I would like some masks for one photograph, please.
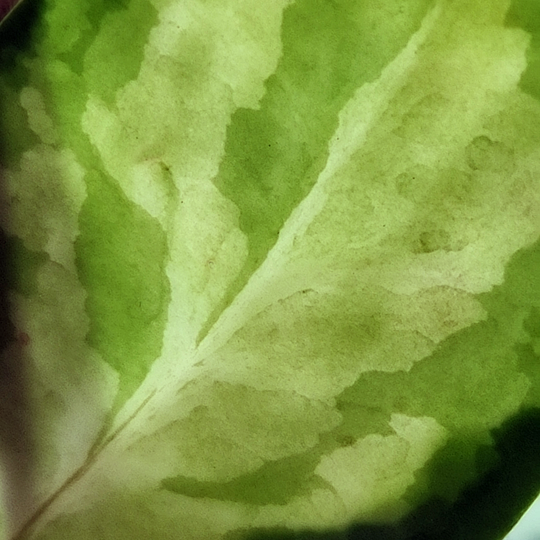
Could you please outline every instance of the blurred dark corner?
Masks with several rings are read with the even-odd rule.
[[[31,494],[32,451],[28,394],[26,384],[25,365],[22,354],[22,348],[10,316],[13,308],[10,304],[8,292],[11,279],[10,270],[10,251],[5,233],[0,228],[0,452],[7,508],[10,518],[14,524],[20,521],[25,508],[30,506]],[[4,182],[0,175],[0,200],[4,195]]]
[[[0,0],[0,21],[4,19],[18,2],[20,0]]]
[[[23,352],[26,335],[18,332],[14,325],[14,306],[10,300],[10,292],[16,284],[18,279],[12,259],[13,256],[7,231],[1,228],[9,224],[9,198],[3,166],[9,141],[5,134],[9,131],[5,123],[3,105],[0,101],[0,468],[8,522],[8,530],[18,527],[32,507],[32,454],[31,419],[25,358]],[[36,18],[37,12],[34,0],[24,0],[11,15],[0,26],[0,77],[12,70],[19,52],[28,45],[31,21]],[[0,0],[0,20],[4,19],[18,2],[17,0]]]
[[[24,339],[23,335],[19,335],[12,321],[14,307],[10,302],[10,290],[16,279],[11,261],[12,255],[6,232],[0,228],[0,461],[8,514],[13,527],[19,523],[31,505],[32,450],[30,425],[31,421],[27,388],[24,356],[22,352]],[[6,223],[9,218],[8,212],[5,180],[0,164],[0,222]],[[0,136],[0,149],[3,144]]]

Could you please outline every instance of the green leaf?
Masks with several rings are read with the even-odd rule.
[[[374,533],[383,538],[423,537],[498,540],[539,490],[535,447],[512,457],[524,437],[519,418],[533,428],[540,403],[540,258],[540,104],[534,88],[535,6],[523,0],[383,1],[142,0],[103,2],[45,0],[27,25],[28,44],[8,40],[15,15],[3,25],[0,73],[1,224],[13,249],[9,277],[13,321],[26,374],[31,414],[33,499],[20,508],[8,498],[17,488],[6,473],[6,540],[177,538],[205,540]],[[505,482],[514,500],[504,513],[499,482]],[[475,527],[467,512],[477,512],[483,531]],[[523,466],[512,470],[510,461],[523,458]]]

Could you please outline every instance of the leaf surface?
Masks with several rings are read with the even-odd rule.
[[[395,523],[435,496],[451,505],[493,465],[494,430],[526,408],[540,407],[538,364],[540,192],[540,106],[529,82],[531,28],[519,28],[521,9],[502,0],[382,2],[141,0],[66,4],[49,0],[32,30],[31,48],[3,47],[0,80],[3,190],[1,224],[13,245],[17,271],[11,283],[14,326],[28,338],[21,347],[28,369],[35,444],[35,503],[12,538],[61,539],[183,538],[197,540],[244,537],[257,529],[337,529],[356,523]]]

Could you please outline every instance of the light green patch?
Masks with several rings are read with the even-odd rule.
[[[81,75],[86,66],[85,56],[88,54],[93,63],[86,79],[93,90],[101,86],[112,92],[115,85],[117,89],[136,76],[142,58],[144,45],[148,38],[148,31],[156,23],[156,11],[152,8],[151,3],[143,0],[128,2],[121,0],[97,0],[91,3],[75,2],[66,3],[50,1],[44,18],[50,29],[62,29],[58,32],[52,31],[42,45],[42,52],[65,63],[74,74]],[[107,35],[112,39],[110,47],[104,39]],[[121,16],[130,21],[120,25]],[[103,53],[103,58],[98,55],[99,51]],[[121,49],[122,55],[117,54]]]
[[[123,403],[140,384],[146,375],[150,366],[160,353],[170,291],[165,272],[167,249],[165,236],[159,224],[145,212],[125,198],[114,184],[106,177],[96,172],[86,174],[88,194],[79,217],[80,234],[76,240],[77,265],[81,282],[88,292],[87,309],[91,322],[88,341],[120,375],[120,385],[117,403]]]
[[[305,452],[315,447],[318,443],[320,435],[336,427],[340,422],[340,415],[327,403],[313,401],[293,393],[282,391],[260,391],[248,386],[208,381],[202,378],[179,391],[174,407],[179,412],[172,421],[153,427],[151,420],[144,428],[146,431],[137,442],[130,445],[126,458],[141,466],[150,457],[158,462],[151,474],[158,480],[174,474],[205,482],[228,482],[236,478],[257,471],[266,461],[273,461]],[[156,441],[161,441],[162,445],[155,445]]]
[[[43,76],[56,83],[51,85],[39,81],[41,85],[46,87],[47,91],[44,95],[47,99],[47,106],[50,114],[54,119],[55,125],[60,138],[60,143],[73,149],[86,169],[100,169],[102,166],[97,158],[93,149],[81,128],[81,117],[85,110],[87,99],[85,82],[82,77],[71,70],[68,64],[53,57],[44,64],[38,60],[32,60],[36,80]]]
[[[149,30],[157,23],[157,12],[148,0],[136,0],[125,3],[119,11],[112,11],[108,9],[100,22],[99,31],[84,56],[84,78],[87,84],[87,92],[98,96],[108,103],[112,103],[118,90],[131,80],[136,79],[144,56],[144,48],[148,41]],[[117,53],[122,50],[122,54]]]
[[[9,219],[4,225],[7,232],[22,239],[29,250],[47,252],[51,259],[74,272],[74,259],[73,244],[78,232],[77,215],[85,196],[85,188],[83,180],[84,171],[71,150],[67,149],[59,151],[48,145],[39,144],[22,155],[17,169],[3,171],[7,182],[6,190],[9,203]]]
[[[536,0],[512,0],[506,19],[506,24],[511,27],[520,27],[530,34],[531,39],[527,53],[527,68],[522,77],[520,83],[522,89],[537,99],[540,99],[540,6]]]
[[[86,15],[89,7],[83,2],[71,2],[67,4],[53,0],[47,1],[47,10],[43,18],[49,29],[62,29],[61,32],[52,31],[48,34],[47,39],[44,44],[50,54],[59,55],[66,55],[73,51],[82,40],[87,37],[91,30],[91,26]],[[98,4],[103,3],[99,1],[93,3]]]
[[[500,337],[498,325],[492,320],[459,332],[442,343],[433,355],[418,363],[407,373],[384,374],[375,372],[362,375],[356,383],[337,399],[341,403],[353,402],[358,406],[376,408],[389,412],[397,411],[412,415],[428,415],[433,417],[442,425],[450,429],[478,431],[490,429],[497,425],[506,417],[518,410],[530,387],[530,382],[518,369],[511,343]],[[437,393],[430,392],[428,388],[438,388]]]
[[[41,141],[46,144],[54,144],[57,140],[57,134],[52,120],[46,113],[44,101],[38,90],[30,87],[22,88],[20,96],[21,104],[28,114],[28,125],[33,132],[37,134]]]
[[[391,436],[371,435],[357,441],[353,445],[338,449],[322,458],[316,470],[318,474],[333,486],[344,507],[342,522],[333,524],[343,526],[352,521],[374,521],[391,522],[402,515],[407,509],[402,500],[402,496],[410,485],[414,483],[414,472],[423,466],[435,451],[443,445],[447,437],[447,432],[431,418],[412,418],[402,415],[394,414],[390,423],[396,434]]]
[[[483,318],[483,310],[472,297],[449,288],[437,288],[422,290],[413,295],[396,295],[378,285],[364,273],[362,284],[350,281],[335,281],[327,275],[318,283],[310,280],[315,289],[304,289],[273,303],[250,320],[228,340],[227,344],[206,358],[216,378],[266,388],[288,389],[316,399],[330,399],[355,381],[360,373],[375,370],[389,371],[408,370],[416,362],[431,354],[437,344],[449,335]],[[287,282],[294,287],[294,277],[286,274]]]

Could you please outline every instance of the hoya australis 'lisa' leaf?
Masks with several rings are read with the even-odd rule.
[[[1,221],[10,255],[8,278],[11,319],[18,340],[4,353],[24,368],[24,415],[12,414],[11,425],[26,427],[27,466],[16,475],[11,452],[5,451],[6,537],[15,540],[178,538],[187,540],[374,535],[380,538],[501,538],[540,489],[539,443],[530,433],[540,428],[540,89],[535,69],[540,15],[532,0],[334,0],[203,0],[26,1],[0,30]],[[13,29],[24,20],[24,36]]]

